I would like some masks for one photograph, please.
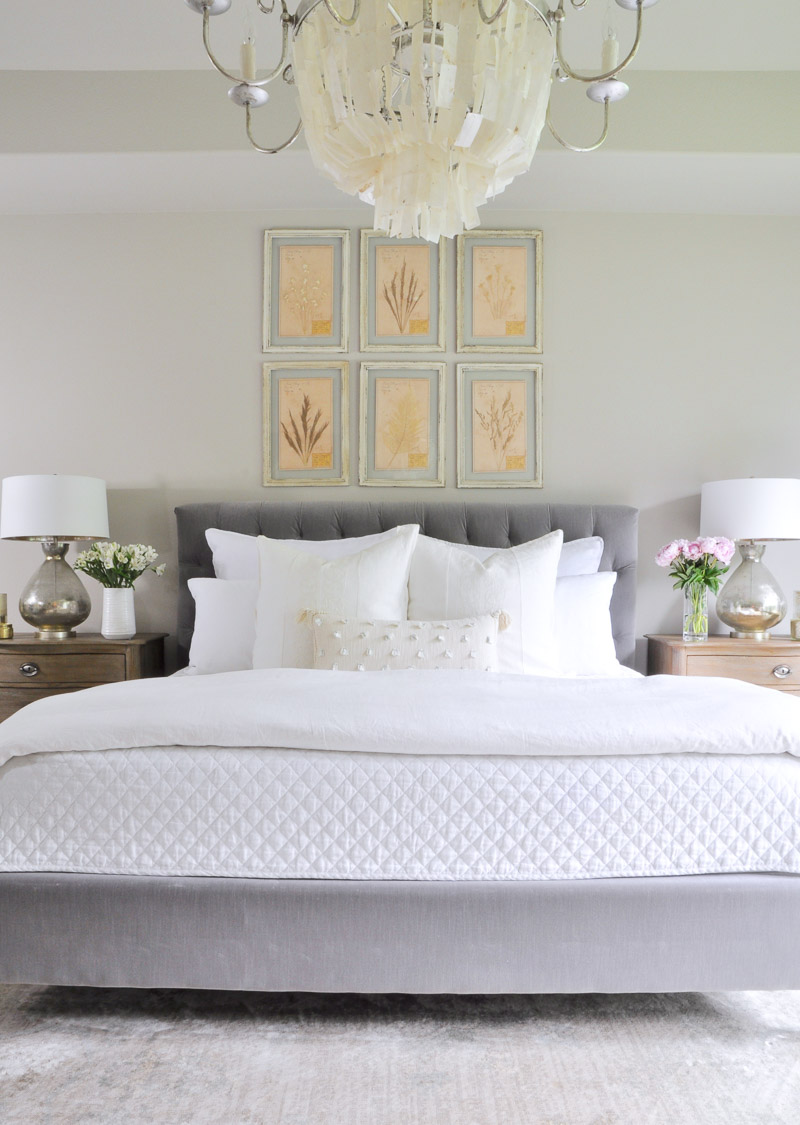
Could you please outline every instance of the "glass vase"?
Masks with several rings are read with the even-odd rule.
[[[702,642],[708,639],[708,588],[704,585],[697,583],[690,583],[684,587],[683,630],[683,640],[687,642]]]

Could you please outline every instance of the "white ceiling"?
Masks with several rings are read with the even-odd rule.
[[[0,70],[188,70],[208,68],[200,37],[200,18],[180,0],[31,0],[3,0],[0,13]],[[800,4],[792,0],[757,6],[750,0],[665,0],[645,13],[645,39],[635,65],[643,69],[689,71],[704,70],[759,71],[800,69]],[[566,42],[578,66],[592,65],[600,24],[611,0],[590,0],[586,11],[568,11]],[[254,0],[235,0],[230,13],[213,21],[214,41],[232,64],[243,25],[243,4]],[[628,43],[633,15],[611,4],[621,44]],[[265,36],[267,53],[274,42],[272,30]],[[274,22],[260,15],[256,29]]]

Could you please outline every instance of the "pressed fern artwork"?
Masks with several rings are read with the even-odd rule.
[[[283,379],[280,384],[279,407],[280,443],[279,468],[283,470],[302,470],[330,468],[332,463],[331,423],[332,411],[332,380],[324,378],[309,379]]]
[[[376,382],[376,421],[375,468],[381,470],[414,468],[418,469],[427,468],[429,452],[429,385],[427,380],[379,378]]]
[[[412,337],[427,334],[430,326],[429,289],[430,249],[426,246],[379,246],[376,250],[376,324],[378,335],[388,337]]]

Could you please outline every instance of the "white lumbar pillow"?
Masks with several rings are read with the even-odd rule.
[[[491,672],[497,670],[497,640],[501,619],[501,613],[452,621],[388,621],[344,619],[334,615],[309,613],[314,640],[314,668],[336,671],[463,670]]]
[[[509,627],[498,639],[498,671],[532,674],[551,672],[556,661],[554,646],[554,592],[563,533],[559,530],[520,546],[496,551],[483,560],[474,557],[460,546],[421,536],[415,549],[410,572],[408,618],[415,620],[445,620],[485,614],[499,609],[509,617]]]
[[[407,616],[409,567],[419,530],[417,524],[394,528],[382,541],[342,558],[325,559],[301,549],[292,540],[274,540],[261,536],[257,539],[260,565],[260,580],[256,617],[256,636],[253,651],[253,667],[313,667],[313,641],[310,629],[300,618],[308,608],[345,617],[406,620]]]
[[[210,528],[204,533],[212,553],[214,572],[218,579],[259,581],[259,562],[257,536]],[[324,540],[313,540],[297,539],[285,540],[298,550],[329,560],[354,554],[369,546],[392,537],[397,532],[396,528],[366,536]]]
[[[617,576],[615,571],[605,571],[595,574],[566,577],[557,579],[555,597],[556,619],[556,643],[559,671],[568,676],[612,676],[624,674],[616,656],[610,613],[610,602]]]
[[[195,603],[195,620],[189,656],[189,670],[201,675],[252,668],[252,654],[255,637],[255,624],[258,583],[254,581],[193,578],[187,582]]]

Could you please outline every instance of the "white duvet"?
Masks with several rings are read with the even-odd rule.
[[[800,701],[782,693],[731,680],[661,676],[629,679],[558,679],[466,672],[337,673],[295,669],[270,669],[112,684],[45,699],[26,707],[0,725],[0,766],[15,757],[51,752],[76,752],[156,746],[277,748],[390,754],[548,757],[677,754],[800,754]]]

